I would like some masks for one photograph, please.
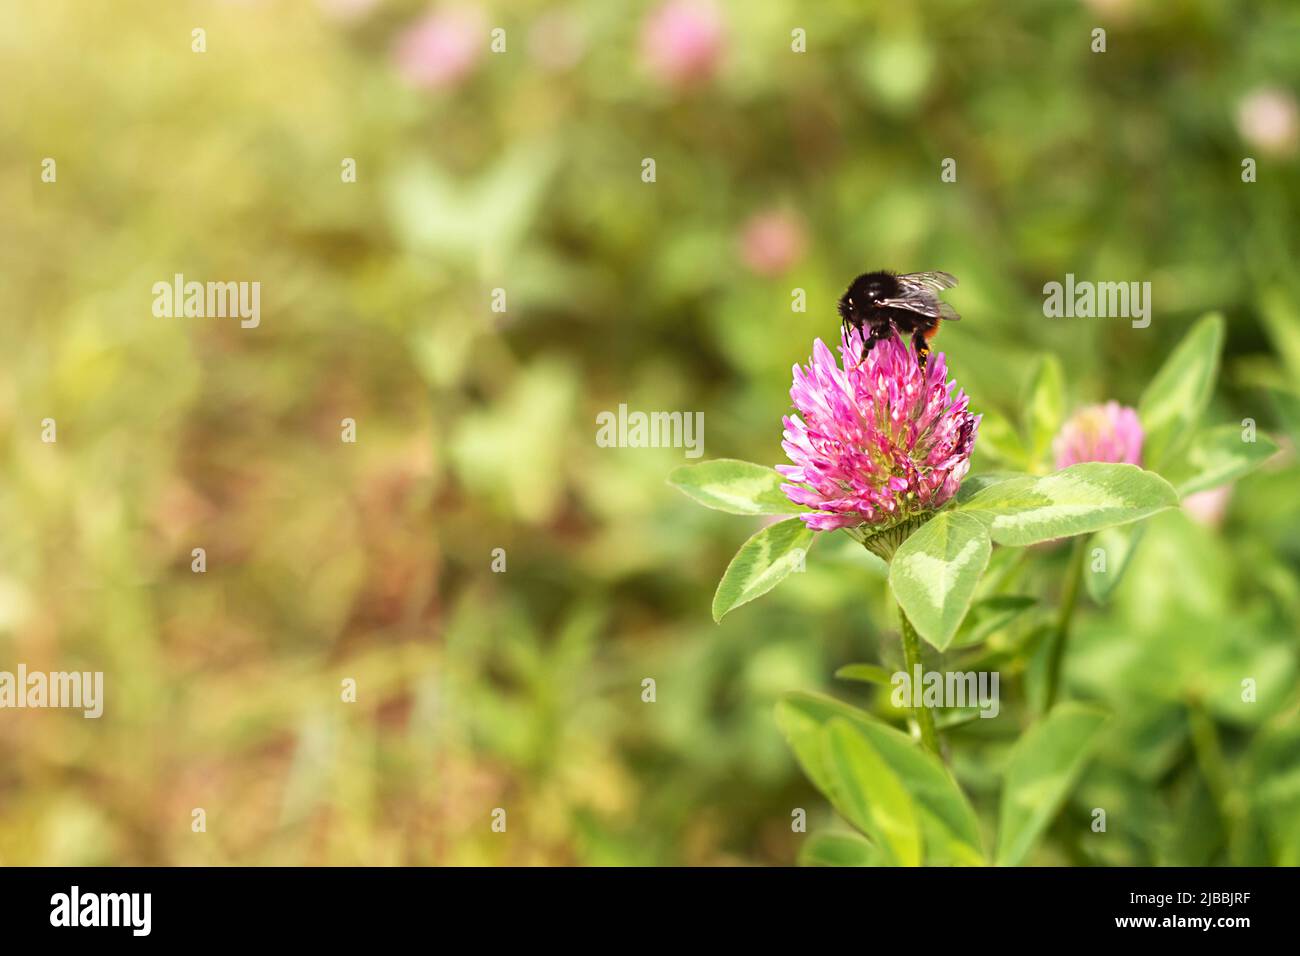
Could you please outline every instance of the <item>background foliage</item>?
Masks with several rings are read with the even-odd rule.
[[[615,408],[704,411],[706,455],[778,463],[790,367],[835,328],[834,299],[863,268],[947,269],[962,281],[949,297],[966,318],[936,340],[984,423],[977,467],[991,467],[998,418],[1017,428],[1041,354],[1060,356],[1067,406],[1113,398],[1131,405],[1197,316],[1215,309],[1227,318],[1222,374],[1205,419],[1234,425],[1249,416],[1284,446],[1281,455],[1235,487],[1221,524],[1174,510],[1151,519],[1119,589],[1083,607],[1065,672],[1068,695],[1106,707],[1106,737],[1028,862],[1100,864],[1300,862],[1299,501],[1295,456],[1300,358],[1296,155],[1285,144],[1250,142],[1237,116],[1252,90],[1300,84],[1300,9],[1288,2],[911,3],[725,3],[715,72],[695,84],[672,84],[646,64],[639,37],[651,5],[589,1],[484,5],[482,55],[454,82],[433,90],[404,83],[392,51],[426,9],[418,3],[266,2],[89,4],[55,0],[0,8],[0,241],[5,291],[0,388],[0,668],[105,670],[108,702],[99,722],[58,711],[0,712],[0,864],[793,863],[806,839],[789,827],[796,806],[817,830],[832,814],[790,755],[772,709],[785,692],[826,690],[884,714],[884,694],[831,677],[846,662],[897,663],[882,565],[843,536],[822,541],[804,573],[715,626],[710,595],[737,544],[766,521],[704,512],[664,483],[682,451],[596,447],[595,414]],[[1015,712],[955,729],[958,774],[991,849],[999,784],[1023,726]],[[262,325],[151,316],[151,285],[180,271],[189,278],[262,281]],[[1154,322],[1043,318],[1041,287],[1069,272],[1082,279],[1153,283]],[[747,222],[777,212],[793,250],[775,265],[744,255]],[[1051,604],[1065,554],[1046,550],[1024,590]],[[1243,672],[1260,680],[1260,704],[1235,701]],[[1104,837],[1079,824],[1095,806],[1110,808]],[[487,27],[507,28],[508,53],[487,54]],[[359,703],[339,703],[341,678],[359,681]],[[1029,651],[1002,661],[1012,673],[1037,667]],[[492,808],[508,808],[508,834],[489,831]],[[342,417],[358,421],[357,445],[338,441]],[[38,440],[44,417],[58,419],[58,444]],[[1258,183],[1241,183],[1242,157],[1258,159]],[[42,158],[58,159],[58,183],[40,182]],[[1107,53],[1089,51],[1093,27],[1108,28]],[[341,158],[357,158],[358,182],[340,182]],[[190,52],[193,27],[207,29],[208,53]],[[944,157],[958,159],[958,182],[939,181]],[[208,811],[208,833],[190,832],[193,807]],[[189,570],[196,546],[209,552],[205,576]],[[807,30],[808,52],[790,52],[792,28]],[[490,311],[492,289],[507,289],[508,312]],[[793,288],[806,289],[808,312],[790,312]],[[642,678],[657,679],[657,702],[641,702]],[[654,185],[639,178],[645,156],[658,162]],[[508,552],[507,573],[489,570],[496,547]]]

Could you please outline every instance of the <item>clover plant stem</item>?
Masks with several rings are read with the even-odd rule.
[[[1072,543],[1065,585],[1055,629],[1053,633],[1047,672],[1044,710],[1050,710],[1054,704],[1058,694],[1062,664],[1081,585],[1088,536],[1081,535],[1076,537]]]
[[[920,638],[900,605],[899,614],[901,625],[903,652],[909,680],[914,680],[921,663]],[[921,705],[913,710],[920,728],[922,742],[925,748],[937,756],[942,757],[932,710],[922,700]]]

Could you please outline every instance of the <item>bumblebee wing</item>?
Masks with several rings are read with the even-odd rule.
[[[907,310],[936,320],[956,316],[956,312],[929,293],[919,295],[880,300],[875,303],[876,308],[890,308]]]
[[[957,285],[959,281],[953,276],[945,272],[935,271],[900,275],[896,278],[905,296],[921,293],[937,294],[942,291]]]
[[[898,297],[881,301],[877,304],[883,307],[906,309],[931,318],[957,322],[961,317],[951,306],[937,299],[938,293],[957,284],[957,279],[946,272],[927,272],[901,275],[897,277],[902,294]]]

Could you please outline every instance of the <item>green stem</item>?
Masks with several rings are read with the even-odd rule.
[[[920,639],[918,635],[903,609],[899,605],[899,615],[901,623],[903,652],[905,664],[910,681],[914,680],[921,663]],[[932,710],[924,703],[923,695],[919,695],[922,701],[919,707],[914,708],[914,715],[920,727],[921,739],[925,748],[937,756],[942,757]]]
[[[1188,710],[1191,738],[1195,755],[1208,789],[1225,823],[1229,821],[1225,811],[1231,789],[1229,782],[1230,776],[1219,742],[1217,731],[1212,721],[1198,702],[1193,700],[1189,704]]]
[[[1046,681],[1045,710],[1050,710],[1055,702],[1059,691],[1061,667],[1081,586],[1088,535],[1080,535],[1073,540],[1066,581],[1055,629],[1052,636]]]
[[[1188,704],[1190,734],[1196,761],[1221,821],[1230,862],[1236,851],[1243,815],[1237,791],[1232,782],[1233,776],[1223,752],[1216,725],[1199,700],[1191,699]]]

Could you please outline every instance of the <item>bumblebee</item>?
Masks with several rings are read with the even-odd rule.
[[[853,281],[839,301],[838,310],[844,326],[857,328],[863,337],[863,358],[880,341],[896,333],[902,337],[910,336],[917,353],[918,363],[923,370],[930,350],[928,341],[937,330],[941,320],[956,321],[961,318],[952,307],[938,298],[939,292],[957,285],[957,279],[946,272],[927,272],[908,274],[895,274],[884,270],[861,274]]]

